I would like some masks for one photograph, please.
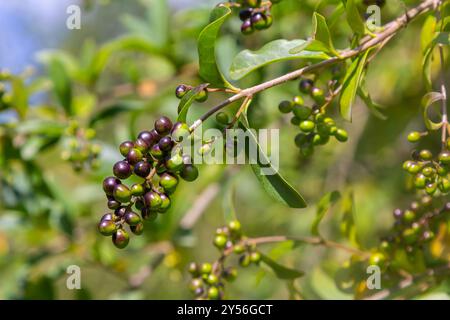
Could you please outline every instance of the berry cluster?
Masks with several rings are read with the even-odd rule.
[[[190,156],[183,154],[182,148],[177,144],[190,134],[189,127],[184,123],[177,123],[173,125],[169,118],[163,116],[156,121],[153,130],[141,132],[135,141],[125,141],[120,146],[120,153],[126,158],[114,164],[113,171],[114,175],[103,180],[103,189],[108,199],[107,206],[115,213],[108,213],[103,216],[98,226],[100,233],[106,236],[112,236],[112,241],[117,248],[125,248],[129,241],[129,236],[124,227],[125,223],[129,225],[131,232],[137,235],[143,234],[143,220],[155,220],[157,215],[165,213],[171,205],[171,197],[179,182],[179,176],[187,181],[194,181],[198,176],[198,170],[193,164]],[[129,187],[121,181],[127,179],[132,175],[141,182],[133,184]]]
[[[294,97],[292,101],[284,100],[279,105],[279,110],[283,113],[293,113],[294,117],[291,119],[291,123],[299,127],[301,131],[295,138],[295,143],[300,150],[303,156],[310,156],[313,152],[315,146],[327,144],[332,135],[339,141],[344,142],[348,140],[348,135],[345,130],[337,127],[335,122],[331,117],[326,115],[325,111],[321,107],[326,101],[323,90],[314,86],[314,82],[309,79],[301,79],[299,87],[301,92],[310,96],[315,103],[313,107],[306,106],[303,99],[300,95]]]
[[[447,139],[446,144],[446,149],[439,153],[436,159],[434,157],[431,151],[424,149],[419,151],[417,150],[413,151],[412,156],[412,160],[405,161],[403,165],[404,170],[414,176],[414,186],[420,190],[424,190],[429,195],[434,195],[438,189],[443,194],[449,193],[450,189],[450,151],[448,150],[450,146],[450,139]],[[408,138],[409,142],[418,142],[425,134],[416,131],[409,133]]]
[[[78,121],[72,120],[65,132],[65,135],[62,140],[63,146],[63,150],[61,154],[61,159],[71,162],[72,166],[75,171],[80,171],[84,169],[91,168],[95,169],[99,167],[98,157],[101,151],[101,146],[93,141],[95,137],[96,133],[94,129],[80,127]]]
[[[239,13],[239,17],[242,22],[241,29],[242,34],[247,35],[251,34],[256,30],[262,30],[267,29],[271,26],[273,22],[273,18],[271,14],[270,15],[270,10],[272,3],[277,3],[281,1],[281,0],[266,2],[259,0],[239,0],[235,2],[238,2],[243,8]]]
[[[221,258],[213,264],[207,263],[200,264],[192,263],[189,266],[189,271],[193,278],[190,283],[189,288],[195,295],[197,299],[212,299],[210,300],[222,299],[224,295],[224,281],[232,282],[237,276],[237,269],[234,267],[225,267],[224,262],[225,258],[232,253],[239,255],[239,266],[246,267],[253,263],[258,265],[261,259],[261,255],[256,249],[255,245],[248,243],[247,238],[241,233],[241,225],[239,221],[233,220],[226,226],[217,229],[213,243],[222,253]]]
[[[187,85],[181,84],[177,86],[175,90],[175,94],[178,99],[182,99],[185,95],[187,93],[191,90],[193,89],[193,87]],[[208,90],[209,89],[205,88],[202,90],[196,95],[195,100],[198,102],[205,102],[208,98]]]

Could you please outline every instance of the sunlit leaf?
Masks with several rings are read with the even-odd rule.
[[[311,229],[311,233],[316,236],[319,236],[319,225],[325,215],[333,204],[337,202],[340,198],[340,194],[338,191],[334,191],[328,193],[319,200],[317,207],[316,216],[312,224]]]

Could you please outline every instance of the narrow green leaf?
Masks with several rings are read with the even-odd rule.
[[[93,115],[90,120],[89,125],[94,126],[97,122],[109,119],[121,113],[141,110],[144,108],[144,104],[140,101],[120,101],[113,104],[101,110]]]
[[[184,95],[180,102],[178,106],[178,116],[177,121],[182,122],[186,122],[187,118],[187,115],[190,107],[195,100],[195,98],[199,92],[200,92],[206,88],[210,84],[202,84],[192,89],[187,93]]]
[[[359,35],[364,35],[365,31],[365,25],[363,20],[360,14],[355,0],[347,0],[346,3],[346,9],[347,21],[349,25],[354,32]]]
[[[440,44],[447,45],[447,46],[450,45],[450,32],[441,32],[436,35],[436,39],[435,41]]]
[[[319,236],[319,225],[325,215],[333,204],[337,202],[340,198],[340,194],[338,191],[334,191],[328,193],[322,197],[318,203],[317,207],[316,216],[312,224],[311,229],[311,233],[316,236]]]
[[[370,50],[367,50],[364,54],[355,59],[347,70],[343,83],[339,102],[340,106],[340,112],[343,118],[351,122],[352,110],[352,106],[354,102],[356,96],[357,90],[361,81],[365,64]]]
[[[271,268],[277,277],[284,280],[295,279],[300,277],[304,275],[304,272],[297,270],[288,268],[279,264],[267,256],[263,254],[261,254],[261,261]]]
[[[28,120],[21,123],[16,129],[18,133],[32,135],[43,135],[49,137],[59,137],[63,132],[65,128],[64,124],[58,121],[54,121],[38,119],[31,119],[33,120]]]
[[[302,39],[287,41],[289,40],[279,39],[268,43],[260,49],[256,51],[246,50],[240,52],[233,60],[230,70],[230,75],[233,80],[237,80],[242,78],[255,70],[272,63],[288,60],[302,59],[323,60],[327,59],[330,57],[323,52],[310,51],[304,50],[304,47],[312,43]],[[293,53],[294,49],[299,51]]]
[[[353,245],[358,246],[358,243],[356,235],[356,228],[354,220],[354,197],[353,192],[349,192],[342,198],[342,219],[340,227],[342,233]]]
[[[436,18],[430,14],[425,21],[422,27],[421,34],[421,46],[423,58],[422,59],[422,74],[427,91],[432,91],[431,72],[431,66],[430,62],[432,53],[435,45],[433,40],[435,36],[436,26]]]
[[[382,112],[383,107],[373,101],[369,93],[364,86],[362,82],[360,86],[358,89],[357,93],[359,97],[363,100],[365,104],[373,115],[378,118],[382,120],[386,120],[387,118]]]
[[[442,127],[442,123],[436,123],[431,120],[428,115],[428,111],[431,106],[436,102],[440,101],[444,98],[443,97],[442,93],[438,92],[430,92],[425,95],[422,99],[422,103],[421,103],[424,120],[426,127],[430,130],[437,130],[441,128]]]
[[[64,109],[67,115],[72,115],[72,85],[71,80],[63,64],[59,60],[55,59],[50,62],[49,69],[49,74],[52,81],[55,93],[61,105]]]
[[[223,5],[219,5],[211,12],[210,22],[201,32],[198,38],[198,43],[199,63],[200,67],[199,72],[199,76],[214,87],[221,87],[234,88],[225,78],[219,69],[217,62],[215,48],[216,39],[218,38],[221,27],[231,14],[231,9]]]
[[[333,53],[336,51],[334,47],[328,26],[326,21],[324,17],[316,12],[314,12],[313,17],[313,33],[312,38],[317,41],[319,41],[324,44],[327,49],[326,53],[327,52],[331,52]],[[306,48],[309,49],[311,48]]]
[[[254,149],[258,150],[259,156],[260,159],[254,159],[255,155],[246,154],[251,162],[256,162],[256,164],[251,164],[251,167],[257,178],[262,186],[270,196],[281,203],[293,208],[305,208],[307,205],[304,199],[277,171],[269,161],[268,157],[262,151],[253,132],[249,128],[248,121],[245,115],[240,117],[239,126],[249,133],[249,144],[256,145],[256,148],[250,147],[246,149]],[[269,175],[266,174],[268,169],[275,174]],[[262,165],[267,163],[269,165]],[[262,157],[263,161],[260,161]]]

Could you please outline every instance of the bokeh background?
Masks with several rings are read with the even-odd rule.
[[[369,251],[392,226],[394,208],[407,206],[415,197],[400,166],[409,158],[411,146],[405,139],[411,129],[423,130],[424,126],[420,113],[420,100],[425,91],[421,76],[421,54],[418,36],[423,18],[416,20],[392,40],[370,65],[367,82],[371,95],[382,107],[387,120],[377,119],[359,100],[354,109],[353,123],[344,123],[336,113],[336,120],[349,131],[350,139],[344,144],[333,142],[317,150],[311,159],[301,159],[293,139],[298,131],[277,109],[278,102],[298,94],[296,81],[262,93],[250,110],[250,121],[254,127],[281,127],[280,170],[310,204],[307,209],[290,209],[275,202],[264,192],[248,166],[201,166],[199,179],[193,183],[181,183],[174,197],[174,205],[168,213],[147,225],[142,237],[133,236],[127,249],[119,250],[96,230],[96,222],[107,210],[101,186],[102,179],[111,174],[112,164],[120,158],[117,146],[141,130],[151,128],[156,117],[165,113],[175,119],[178,102],[173,93],[179,83],[199,84],[196,39],[216,1],[166,0],[118,1],[25,0],[21,1],[0,1],[0,69],[22,79],[16,90],[25,93],[22,111],[8,109],[0,111],[0,299],[189,299],[187,264],[191,261],[214,261],[219,253],[211,243],[215,229],[225,223],[224,214],[229,202],[226,196],[233,189],[235,211],[249,237],[276,235],[308,236],[318,200],[327,192],[337,190],[344,194],[354,193],[354,217],[357,241],[351,242],[341,234],[342,209],[337,205],[321,223],[321,232],[326,238]],[[254,266],[239,271],[238,281],[227,286],[227,297],[240,299],[285,299],[290,298],[351,299],[354,295],[339,290],[334,283],[334,274],[349,257],[348,253],[315,246],[304,245],[292,248],[281,245],[267,245],[260,248],[285,266],[306,271],[306,275],[293,283],[277,279],[271,270]],[[323,6],[314,1],[286,0],[273,8],[274,24],[269,30],[246,37],[239,33],[240,22],[235,15],[224,27],[216,47],[221,67],[226,75],[233,56],[244,48],[257,49],[270,40],[305,38],[311,35],[311,15],[316,8],[325,15],[331,14],[335,0]],[[92,169],[74,170],[71,163],[63,159],[67,146],[63,131],[75,120],[80,127],[96,130],[94,142],[103,148]],[[61,60],[72,83],[77,114],[66,115],[56,97],[49,76],[49,58]],[[282,74],[299,66],[301,61],[279,63],[263,69],[242,80],[238,86],[245,87]],[[82,7],[82,30],[67,30],[66,25],[66,7],[76,3]],[[331,28],[338,49],[348,46],[350,30],[342,19]],[[68,290],[66,268],[72,264],[80,265],[82,290]],[[402,2],[393,0],[382,9],[383,24],[403,12]],[[206,103],[192,107],[189,118],[193,120],[225,96],[216,93]],[[448,298],[448,281],[426,296]],[[424,144],[432,150],[439,150],[439,139],[430,137]],[[186,216],[199,215],[196,221],[186,224]],[[132,45],[124,45],[128,36],[138,40]],[[327,70],[319,75],[326,84]],[[212,119],[207,125],[216,126]]]

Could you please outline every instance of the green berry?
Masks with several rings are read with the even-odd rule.
[[[174,125],[171,132],[171,136],[173,140],[173,141],[177,142],[184,141],[190,134],[189,126],[185,123],[176,122]]]
[[[380,252],[376,252],[372,254],[371,255],[369,259],[369,265],[375,265],[380,267],[381,268],[383,267],[386,261],[386,258],[384,254]]]
[[[196,101],[202,103],[200,102],[205,102],[208,98],[208,92],[206,88],[202,90],[198,93],[197,94],[195,98]]]
[[[240,254],[244,252],[245,252],[245,248],[244,246],[240,244],[237,244],[233,246],[233,252],[236,254]]]
[[[219,299],[220,295],[219,291],[217,287],[210,287],[208,290],[208,299],[212,300],[216,300]]]
[[[176,154],[169,158],[165,163],[166,168],[170,171],[175,172],[176,172],[182,169],[183,167],[183,159],[181,154],[177,153]]]
[[[314,101],[320,105],[322,105],[325,103],[325,99],[323,90],[319,88],[316,87],[311,90],[311,96],[314,100]]]
[[[147,192],[144,196],[144,201],[147,207],[151,208],[152,209],[157,209],[161,206],[162,202],[162,200],[159,194],[153,191],[149,191],[151,192]]]
[[[242,255],[239,259],[239,262],[240,266],[245,267],[249,266],[251,261],[250,260],[250,256],[247,254]]]
[[[337,140],[341,142],[346,142],[348,139],[348,132],[343,129],[337,129],[336,133],[334,135]]]
[[[294,141],[297,147],[300,148],[307,142],[307,137],[304,133],[301,133],[297,134]]]
[[[161,204],[158,210],[158,212],[163,213],[167,211],[170,207],[171,206],[171,202],[170,197],[164,194],[160,194],[161,200]]]
[[[294,104],[294,105],[298,105],[299,106],[304,105],[304,98],[303,100],[302,96],[298,95],[296,96],[294,96],[293,100],[292,100]]]
[[[182,178],[186,181],[192,181],[196,180],[199,174],[197,167],[193,165],[189,164],[185,164],[183,168],[180,173],[180,177]]]
[[[292,124],[296,126],[298,126],[300,124],[301,120],[297,117],[293,116],[295,117],[292,117],[290,121],[291,123]]]
[[[114,189],[113,195],[115,199],[116,200],[121,203],[128,203],[131,199],[131,193],[130,189],[126,186],[122,184],[118,184]]]
[[[311,108],[304,106],[300,106],[296,105],[295,107],[294,105],[293,111],[294,115],[300,119],[301,120],[306,120],[309,118],[312,113],[312,112]]]
[[[425,186],[425,190],[428,195],[432,195],[436,192],[437,188],[437,187],[436,183],[429,183]]]
[[[196,279],[192,279],[189,285],[189,289],[193,292],[194,292],[199,288],[203,287],[203,283],[202,279],[198,278],[194,278]]]
[[[105,236],[111,236],[115,232],[117,228],[115,223],[111,220],[108,220],[102,219],[98,225],[98,229],[101,234]]]
[[[440,191],[445,194],[446,192],[447,194],[450,190],[450,180],[446,178],[441,178],[438,186]]]
[[[407,138],[409,142],[413,143],[417,142],[421,139],[421,135],[420,132],[416,131],[414,131],[409,133]]]
[[[424,149],[426,150],[421,150],[419,154],[419,157],[423,160],[431,160],[433,157],[432,153],[431,152],[431,151]]]
[[[250,254],[250,261],[255,264],[258,264],[260,262],[261,258],[261,254],[259,252],[255,251]]]
[[[266,28],[267,20],[266,16],[262,13],[258,12],[251,16],[251,22],[253,27],[257,30],[262,30]]]
[[[178,184],[178,178],[175,176],[168,173],[163,173],[160,177],[159,183],[164,189],[168,189],[170,190],[176,188],[176,187]]]
[[[421,171],[422,169],[422,165],[416,162],[410,162],[408,168],[407,166],[407,171],[411,174],[415,174]]]
[[[191,263],[190,263],[188,267],[188,271],[191,275],[196,276],[200,275],[199,274],[199,268],[197,264],[193,262]]]
[[[121,143],[119,147],[120,152],[124,157],[127,156],[127,155],[132,148],[134,148],[134,143],[131,141],[126,141],[122,143]]]
[[[281,101],[278,107],[280,112],[283,113],[290,113],[292,111],[293,107],[293,103],[291,101],[283,100],[285,101]]]
[[[299,84],[299,89],[302,93],[309,94],[311,91],[314,85],[314,83],[312,80],[308,79],[302,79]]]
[[[223,249],[225,246],[227,241],[227,237],[223,235],[216,235],[213,242],[215,246],[219,249]]]
[[[224,125],[228,125],[229,123],[229,118],[227,113],[223,112],[220,112],[216,114],[216,121],[221,124]]]
[[[144,194],[144,188],[142,184],[133,184],[131,187],[131,192],[132,196],[140,196]]]
[[[313,121],[309,120],[304,120],[306,121],[302,121],[299,126],[302,131],[305,132],[311,132],[313,131],[315,127],[315,123]]]
[[[200,268],[200,273],[203,274],[210,274],[212,271],[212,265],[209,263],[203,263]]]
[[[207,283],[211,285],[214,285],[218,283],[219,281],[218,277],[214,274],[210,273],[212,274],[209,274],[206,280]]]
[[[407,209],[409,210],[405,210],[403,214],[403,221],[407,223],[410,223],[414,221],[416,217],[416,215],[414,211]]]
[[[228,227],[231,232],[237,234],[241,232],[241,223],[237,220],[233,220],[228,223]]]
[[[438,156],[438,158],[439,162],[445,165],[446,165],[450,164],[450,151],[442,151]]]
[[[130,225],[131,226],[135,226],[141,222],[141,217],[140,219],[139,215],[132,211],[128,211],[125,215],[125,219],[126,223]]]
[[[420,189],[424,189],[426,185],[427,178],[421,173],[420,173],[416,175],[414,179],[414,184],[416,188]]]
[[[247,19],[242,23],[241,28],[241,33],[245,35],[249,35],[253,33],[254,31],[254,29],[251,22],[251,19]]]
[[[124,230],[122,229],[118,229],[112,236],[112,241],[115,246],[120,249],[122,249],[126,247],[128,245],[129,241],[129,237],[128,233]]]

